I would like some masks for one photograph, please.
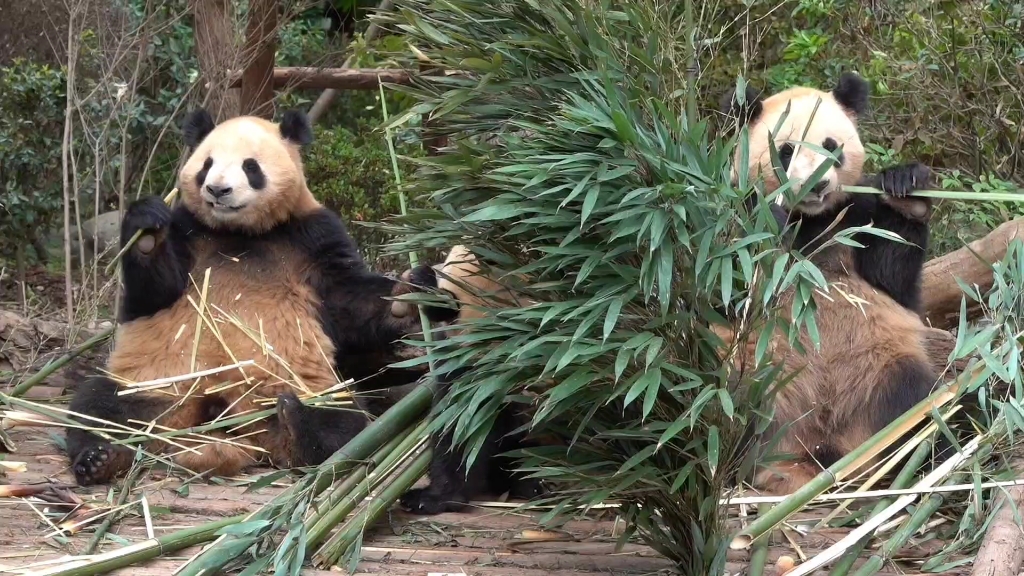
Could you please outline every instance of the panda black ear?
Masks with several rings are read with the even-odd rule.
[[[763,108],[761,96],[761,92],[757,90],[748,84],[745,90],[744,102],[741,104],[737,95],[737,91],[733,90],[723,95],[720,101],[720,111],[731,118],[736,118],[741,125],[749,122],[755,119],[761,115]]]
[[[214,121],[211,115],[203,108],[199,108],[190,113],[186,118],[182,127],[183,139],[186,145],[190,148],[194,148],[206,138],[215,127]]]
[[[867,82],[862,77],[855,73],[851,72],[845,72],[840,77],[837,85],[832,92],[834,98],[841,106],[856,115],[861,116],[867,111],[868,99],[870,88]]]
[[[280,131],[283,138],[302,146],[310,144],[313,140],[313,132],[308,118],[303,112],[295,110],[288,110],[283,115],[280,125]]]

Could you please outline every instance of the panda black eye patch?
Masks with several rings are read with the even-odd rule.
[[[784,143],[778,150],[779,157],[783,170],[788,170],[794,151],[794,146],[790,143]]]
[[[250,187],[255,190],[260,190],[266,187],[266,177],[259,164],[255,159],[250,158],[243,160],[242,167],[247,177]]]
[[[213,161],[212,157],[208,157],[205,161],[203,165],[201,170],[197,173],[195,178],[196,186],[201,188],[206,178],[208,172],[213,165]]]
[[[838,144],[833,138],[829,137],[824,140],[821,146],[828,151],[834,153],[838,148]],[[845,158],[844,154],[840,151],[837,156],[838,164],[841,166],[844,162]]]

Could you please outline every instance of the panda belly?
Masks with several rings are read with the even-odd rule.
[[[115,378],[132,382],[145,382],[251,362],[248,366],[226,370],[141,393],[163,396],[213,399],[230,414],[271,407],[278,394],[290,390],[301,396],[319,393],[338,384],[333,366],[334,346],[322,328],[317,311],[318,297],[305,281],[308,263],[288,247],[265,247],[231,256],[225,255],[213,241],[195,247],[196,263],[192,268],[190,285],[184,296],[169,308],[120,326],[107,368]],[[210,276],[204,301],[201,291],[207,268]]]

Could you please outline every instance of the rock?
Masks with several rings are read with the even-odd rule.
[[[0,310],[0,371],[17,371],[29,368],[41,352],[64,346],[66,342],[66,327],[63,323],[36,319],[28,319],[12,312]]]

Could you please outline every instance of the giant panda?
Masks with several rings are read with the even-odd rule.
[[[539,445],[538,440],[520,429],[529,422],[527,415],[512,406],[505,406],[499,413],[472,465],[467,472],[463,447],[454,445],[451,431],[436,432],[431,436],[432,457],[428,473],[430,484],[426,487],[409,490],[400,498],[400,505],[411,512],[428,515],[462,511],[470,500],[484,493],[500,495],[507,492],[510,498],[529,500],[545,492],[542,482],[516,470],[512,459],[503,454]],[[453,319],[451,309],[435,306],[425,309],[431,322],[449,322],[456,326],[463,324],[462,330],[472,329],[467,324],[495,309],[508,306],[529,306],[532,301],[483,273],[477,256],[467,247],[459,245],[452,248],[436,274],[437,290],[448,295],[457,316]],[[437,374],[434,404],[435,408],[441,404],[453,381],[470,369],[463,367],[447,373]]]
[[[921,314],[921,276],[927,249],[931,203],[927,197],[907,197],[915,189],[923,189],[930,177],[930,169],[916,162],[887,169],[869,176],[863,173],[865,151],[861,141],[857,121],[866,113],[869,87],[866,81],[854,72],[842,74],[835,88],[828,92],[808,87],[793,87],[763,99],[756,89],[747,86],[742,104],[733,91],[723,97],[724,112],[739,126],[745,123],[749,130],[749,163],[746,167],[750,179],[763,178],[767,192],[781,186],[770,156],[769,139],[775,142],[782,166],[795,191],[807,192],[798,203],[786,205],[789,211],[788,224],[799,224],[793,245],[808,254],[842,229],[867,225],[897,233],[910,245],[861,232],[854,238],[865,247],[854,254],[853,259],[858,275],[908,309]],[[802,142],[818,146],[837,155],[839,159],[810,190],[804,191],[799,187],[828,158]],[[883,190],[885,195],[847,194],[841,188],[845,185],[872,186]],[[737,149],[734,170],[744,170]],[[834,221],[843,210],[848,210],[837,226]]]
[[[143,198],[128,207],[121,226],[122,247],[139,231],[143,233],[122,259],[123,285],[118,329],[104,375],[89,376],[78,384],[69,409],[88,427],[155,425],[155,432],[184,429],[276,403],[276,415],[254,425],[227,432],[207,433],[220,441],[208,443],[190,436],[148,442],[148,447],[194,473],[229,476],[268,457],[277,466],[298,467],[319,464],[361,430],[368,420],[362,412],[304,405],[297,393],[315,395],[339,386],[342,379],[378,376],[377,387],[416,380],[422,372],[380,371],[399,354],[394,341],[421,330],[418,315],[390,297],[437,285],[434,269],[425,265],[406,272],[400,281],[371,272],[339,217],[319,204],[306,185],[300,149],[312,142],[312,129],[302,112],[286,111],[279,124],[247,115],[215,124],[209,113],[200,108],[188,116],[181,130],[190,154],[179,173],[180,204],[171,210],[159,197]],[[131,464],[134,451],[76,426],[67,430],[67,449],[76,481],[81,485],[107,483]],[[232,366],[248,359],[255,363],[164,386],[138,389],[124,395],[117,380],[138,383]]]
[[[771,206],[775,219],[795,248],[809,255],[829,283],[828,294],[815,294],[820,348],[815,350],[805,330],[798,335],[804,355],[795,350],[781,333],[771,342],[773,357],[783,365],[785,374],[796,374],[775,396],[773,422],[766,434],[769,438],[789,424],[774,449],[774,456],[789,456],[789,462],[761,465],[754,478],[755,487],[772,494],[792,493],[932,393],[938,378],[940,360],[930,353],[929,341],[936,336],[920,319],[920,277],[928,231],[929,200],[910,195],[926,183],[929,170],[917,163],[891,168],[871,177],[863,174],[864,153],[856,123],[866,108],[867,84],[858,76],[847,73],[830,92],[807,87],[792,88],[762,100],[755,91],[747,89],[746,106],[737,106],[734,94],[727,95],[728,112],[750,126],[749,165],[743,166],[738,149],[733,176],[745,169],[752,178],[762,177],[766,194],[780,188],[769,159],[769,138],[775,142],[784,168],[797,190],[824,161],[834,164],[800,202]],[[843,228],[868,224],[898,233],[915,247],[861,233],[856,239],[867,247],[857,248],[835,243],[820,250],[823,241]],[[840,186],[853,184],[878,186],[886,193],[882,196],[845,194]],[[739,346],[734,360],[740,367],[753,359],[754,342]],[[796,148],[793,141],[813,142],[838,155],[839,163],[807,147]],[[795,293],[792,288],[779,299],[780,310],[790,311]],[[833,230],[827,230],[842,210],[849,210]],[[731,335],[727,330],[716,330],[728,343]]]

